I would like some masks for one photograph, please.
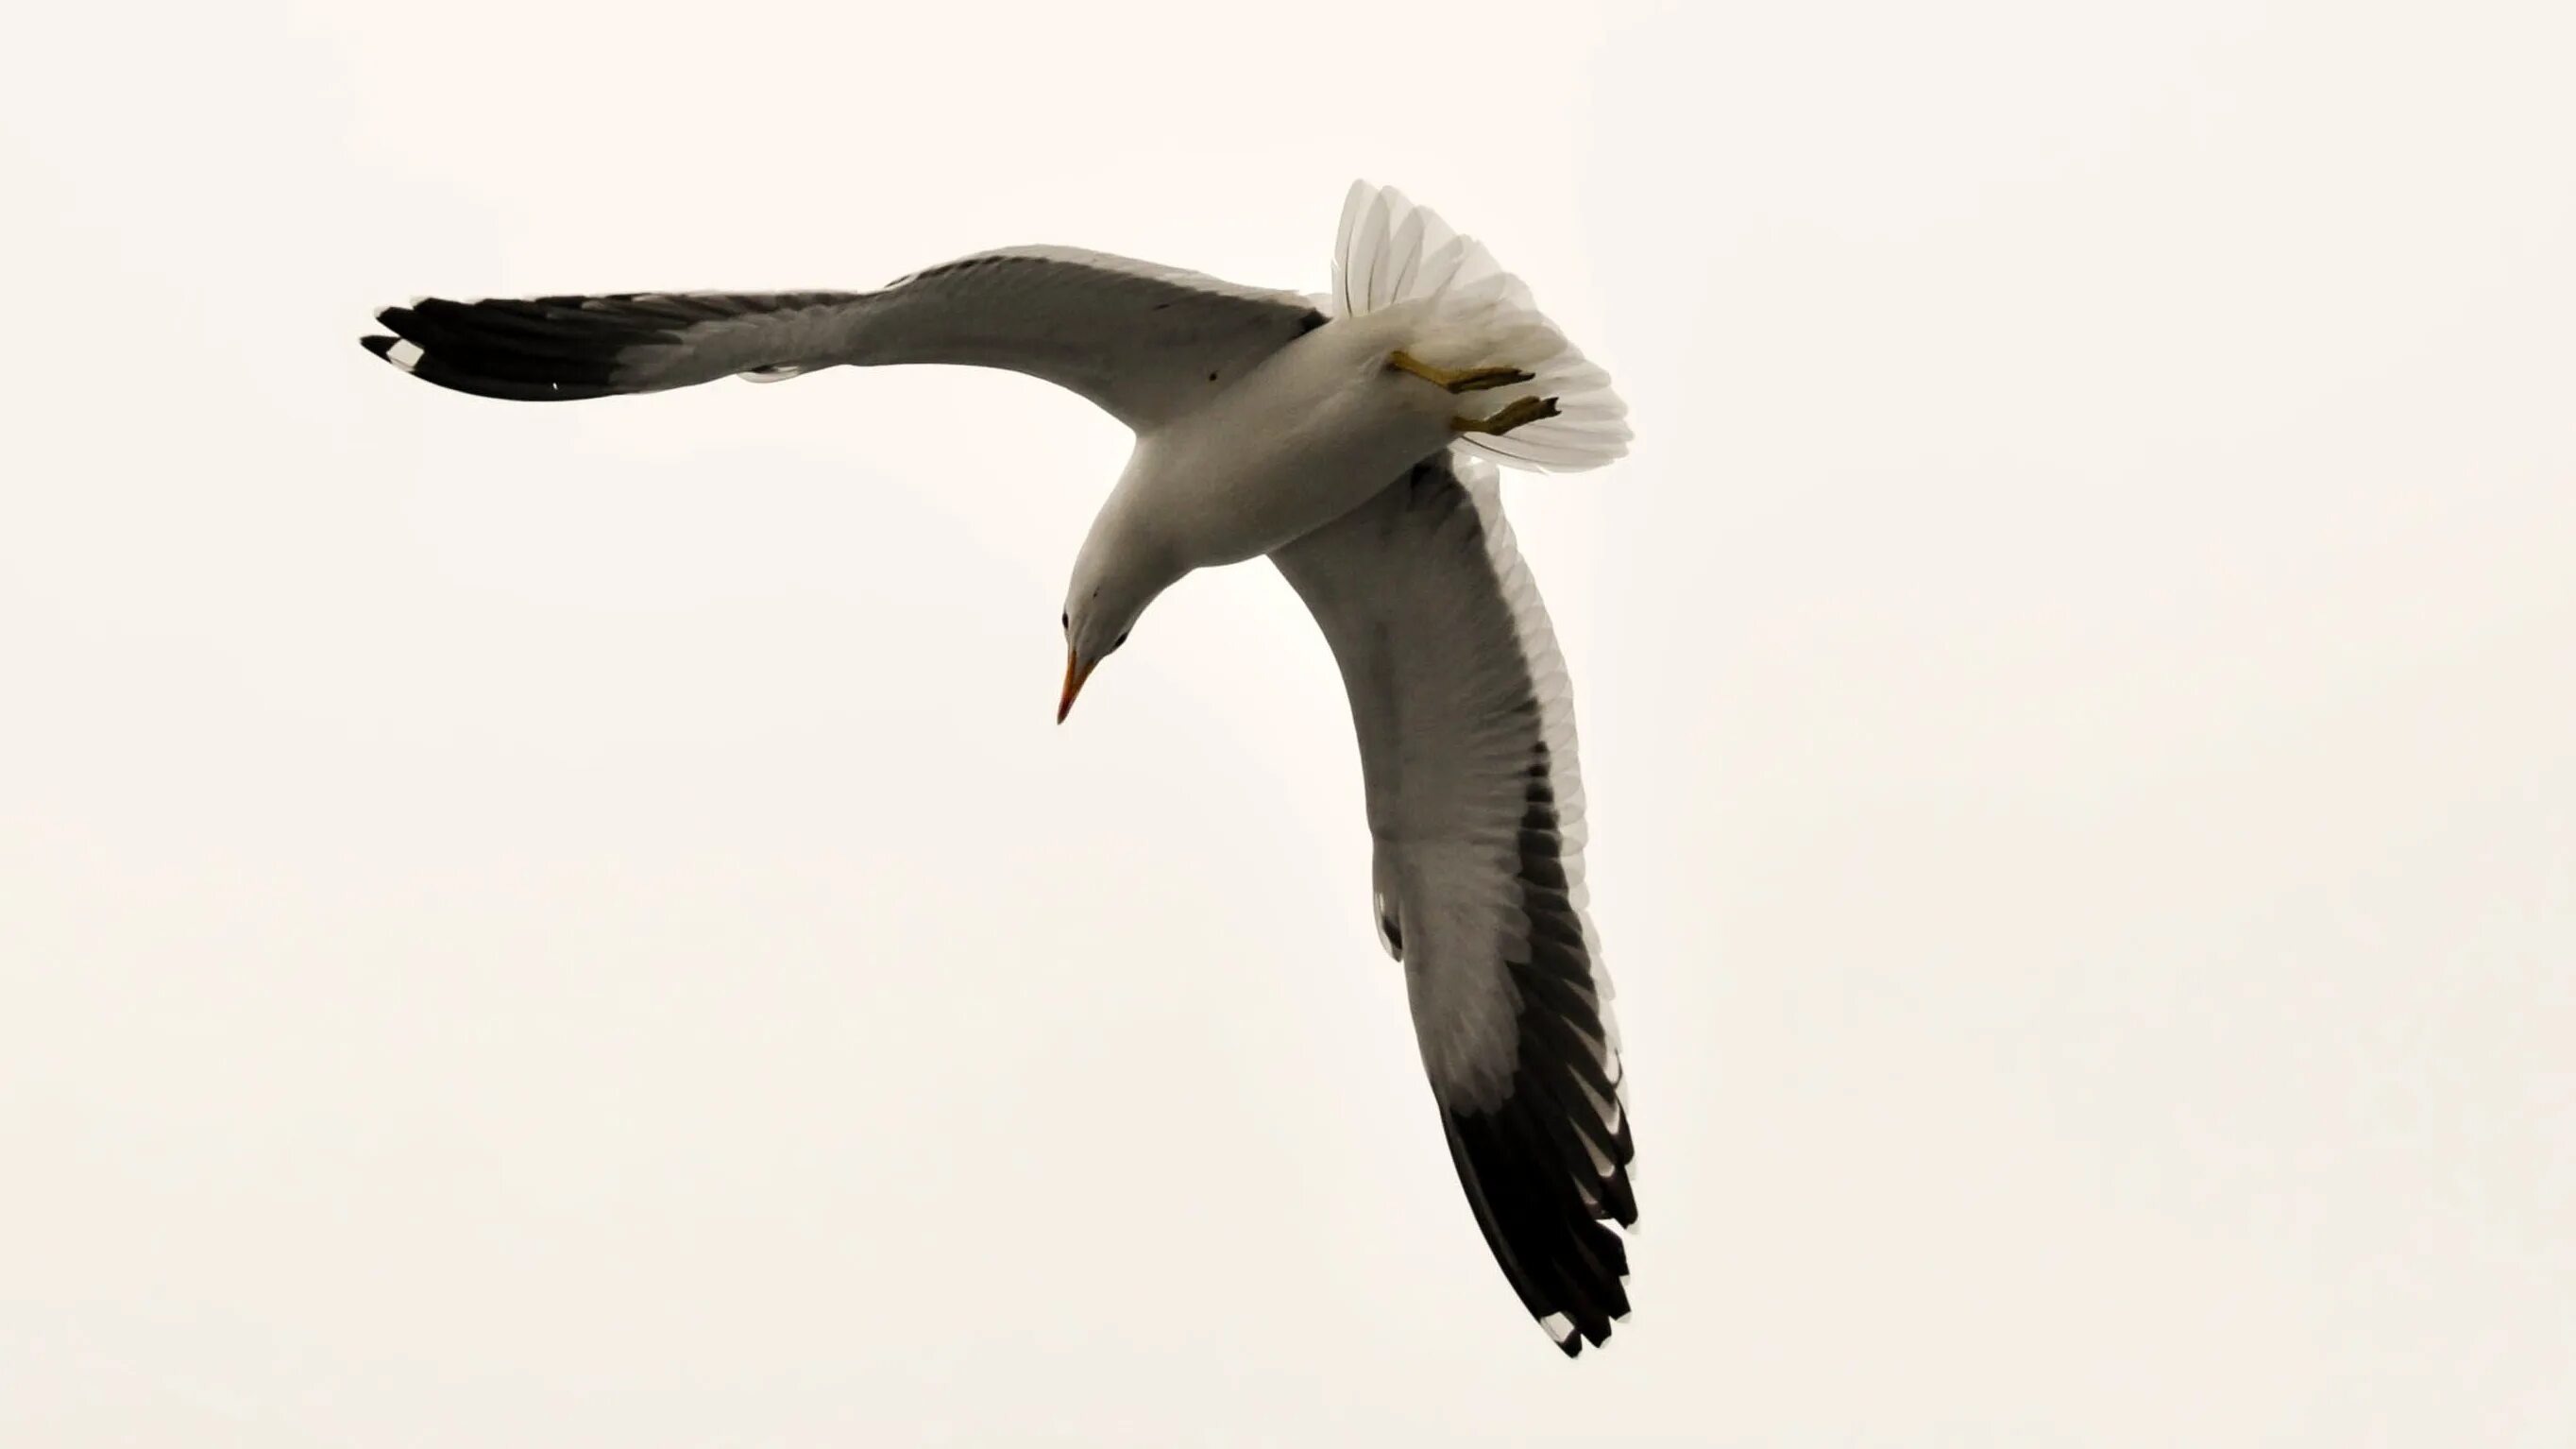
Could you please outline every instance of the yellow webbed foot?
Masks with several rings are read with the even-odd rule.
[[[1521,369],[1504,366],[1483,367],[1455,370],[1433,367],[1400,350],[1390,355],[1389,364],[1391,368],[1412,374],[1456,394],[1507,386],[1532,380],[1534,374]]]
[[[1481,419],[1454,417],[1451,422],[1452,430],[1458,433],[1500,436],[1522,426],[1559,415],[1558,399],[1552,397],[1525,397],[1514,401],[1489,417]]]

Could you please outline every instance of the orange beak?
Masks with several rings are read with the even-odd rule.
[[[1074,651],[1069,648],[1066,672],[1057,718],[1060,725],[1067,717],[1084,683],[1097,665],[1097,660],[1082,663]]]

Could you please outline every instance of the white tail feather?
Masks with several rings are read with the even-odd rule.
[[[1622,404],[1603,369],[1591,363],[1536,308],[1528,287],[1501,267],[1487,250],[1393,188],[1378,188],[1364,181],[1353,183],[1341,215],[1334,259],[1333,310],[1350,317],[1411,303],[1424,304],[1419,334],[1408,350],[1429,364],[1447,367],[1511,366],[1534,373],[1532,381],[1473,394],[1486,408],[1500,408],[1521,397],[1554,397],[1559,414],[1500,435],[1462,435],[1457,446],[1508,467],[1569,473],[1599,467],[1623,455],[1631,436]]]

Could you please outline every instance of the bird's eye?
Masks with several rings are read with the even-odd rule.
[[[1127,641],[1132,630],[1121,633],[1113,643],[1112,648],[1122,647]]]
[[[1069,631],[1070,622],[1069,617],[1069,612],[1060,615],[1060,623],[1065,629]]]

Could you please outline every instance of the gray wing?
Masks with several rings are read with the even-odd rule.
[[[1140,430],[1161,422],[1324,320],[1307,296],[1244,287],[1156,264],[1066,248],[1026,247],[983,253],[919,272],[872,292],[648,293],[470,301],[427,298],[377,314],[391,334],[361,338],[367,349],[430,382],[466,393],[517,400],[570,400],[689,386],[736,374],[767,380],[837,365],[940,363],[1008,369],[1064,386]]]
[[[1352,514],[1272,555],[1325,632],[1345,680],[1359,741],[1374,852],[1375,907],[1383,944],[1403,964],[1418,1041],[1459,1179],[1489,1245],[1520,1300],[1569,1356],[1604,1341],[1627,1308],[1625,1240],[1609,1225],[1633,1226],[1637,1214],[1627,1170],[1633,1154],[1614,1025],[1582,885],[1583,802],[1566,674],[1540,599],[1511,537],[1491,465],[1446,454],[1420,465]]]

